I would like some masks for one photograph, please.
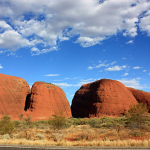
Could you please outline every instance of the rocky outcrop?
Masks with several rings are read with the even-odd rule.
[[[25,115],[31,116],[32,120],[39,120],[48,119],[48,118],[56,113],[62,112],[65,117],[69,118],[72,116],[70,106],[65,94],[61,88],[55,85],[49,83],[41,82],[35,82],[32,87],[31,89],[31,93],[27,100],[26,105],[26,111]]]
[[[150,113],[150,93],[139,90],[132,88],[127,87],[127,88],[133,95],[138,102],[141,103],[147,104],[149,111]]]
[[[20,115],[24,113],[24,108],[27,95],[30,93],[30,88],[28,84],[25,80],[21,78],[8,75],[0,74],[0,118],[4,115],[10,115],[14,120],[18,120]]]
[[[74,99],[73,97],[71,108],[73,118],[74,117],[92,117],[111,116],[119,116],[123,114],[128,111],[130,105],[135,104],[137,104],[137,101],[132,94],[121,82],[113,80],[105,79],[101,79],[103,80],[98,80],[98,81],[83,85],[75,94]]]

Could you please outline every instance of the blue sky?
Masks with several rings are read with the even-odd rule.
[[[68,0],[44,0],[40,1],[34,0],[0,0],[0,73],[11,75],[23,78],[27,81],[30,86],[37,81],[43,81],[55,84],[61,87],[65,92],[70,104],[75,93],[82,85],[91,82],[104,78],[118,80],[127,86],[150,92],[150,18],[150,0],[144,0],[78,0],[74,1]]]

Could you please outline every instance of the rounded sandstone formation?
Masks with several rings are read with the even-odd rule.
[[[147,104],[149,111],[150,113],[150,93],[139,90],[133,88],[127,87],[127,88],[133,95],[138,102],[141,103]]]
[[[66,117],[66,118],[70,118],[72,115],[71,116],[71,111],[69,103],[63,90],[59,87],[49,83],[41,82],[35,82],[32,87],[31,89],[31,93],[27,100],[26,105],[26,111],[25,115],[31,116],[32,120],[39,120],[48,119],[48,118],[56,113],[56,114],[62,112],[62,115]]]
[[[126,87],[121,83],[118,81],[107,79],[101,79],[103,80],[98,80],[98,81],[83,85],[75,94],[74,99],[73,97],[71,108],[73,118],[74,117],[82,117],[80,118],[87,117],[93,117],[112,116],[118,116],[122,115],[126,112],[128,111],[130,105],[137,104],[137,102],[132,93],[128,91]]]
[[[20,115],[24,113],[24,108],[27,95],[30,93],[30,88],[28,84],[25,80],[21,78],[8,75],[0,74],[0,118],[5,115],[9,115],[11,116],[13,120],[18,120]]]

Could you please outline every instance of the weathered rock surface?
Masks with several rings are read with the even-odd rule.
[[[8,75],[0,74],[0,118],[4,115],[8,114],[9,115],[15,120],[18,120],[20,115],[24,113],[24,108],[27,95],[30,93],[30,88],[28,84],[25,80],[21,78]]]
[[[113,80],[105,79],[101,79],[103,80],[98,80],[98,81],[83,85],[75,94],[74,99],[73,97],[71,108],[73,118],[74,117],[92,117],[111,116],[118,116],[122,115],[125,111],[127,112],[129,108],[129,106],[133,104],[137,104],[137,101],[132,94],[121,82]]]
[[[64,116],[67,118],[69,118],[73,115],[71,115],[71,111],[69,103],[63,90],[59,87],[49,83],[41,82],[35,82],[32,87],[31,90],[31,95],[28,97],[26,105],[26,111],[25,115],[31,116],[32,120],[37,120],[48,119],[50,115],[51,116],[54,115],[54,114],[62,111]]]
[[[133,95],[138,102],[141,103],[147,104],[149,111],[150,113],[150,93],[139,90],[132,88],[127,87],[127,88]]]

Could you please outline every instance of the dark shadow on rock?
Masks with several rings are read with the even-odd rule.
[[[84,91],[84,94],[80,94],[78,93],[80,89],[84,88],[82,85],[81,88],[76,92],[74,97],[72,101],[71,108],[72,116],[76,118],[85,118],[85,117],[89,118],[91,116],[89,115],[94,116],[97,112],[97,107],[94,105],[93,104],[97,102],[97,93],[95,92],[98,88],[100,86],[100,82],[102,81],[97,81],[99,82],[95,82],[90,85],[89,86],[87,91]]]
[[[32,93],[28,94],[26,98],[24,110],[27,111],[28,108],[29,110],[30,104],[30,98],[31,94]]]

